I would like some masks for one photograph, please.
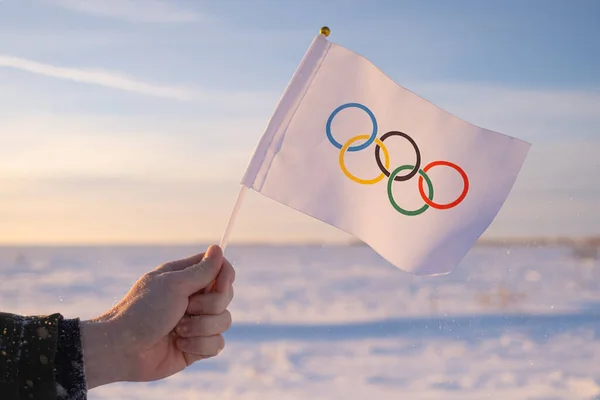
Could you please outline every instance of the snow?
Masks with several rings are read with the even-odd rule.
[[[235,298],[230,308],[235,322],[226,336],[226,349],[216,358],[198,363],[183,373],[155,383],[120,383],[91,390],[89,399],[280,399],[486,399],[571,400],[600,398],[600,261],[576,259],[569,248],[475,247],[451,275],[439,277],[418,277],[399,271],[365,246],[231,246],[225,252],[236,268]],[[188,247],[0,248],[0,310],[25,314],[61,312],[64,316],[87,318],[97,315],[118,300],[141,274],[166,261],[205,250],[206,246]]]

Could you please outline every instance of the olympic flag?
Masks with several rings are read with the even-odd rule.
[[[530,143],[472,125],[443,110],[395,83],[367,59],[330,41],[321,33],[315,37],[279,102],[256,149],[241,183],[248,188],[353,235],[400,269],[418,275],[447,274],[458,264],[493,221],[509,194],[530,148]]]

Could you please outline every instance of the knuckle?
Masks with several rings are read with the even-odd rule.
[[[155,282],[157,275],[155,275],[151,273],[146,273],[140,277],[136,283],[136,286],[141,289],[146,288]]]
[[[173,271],[174,262],[172,260],[161,265],[157,268],[166,272],[170,272]]]

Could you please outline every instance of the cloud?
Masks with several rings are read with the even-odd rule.
[[[124,20],[136,23],[140,22],[159,23],[186,23],[199,21],[204,19],[203,15],[191,11],[179,9],[175,6],[173,1],[147,0],[47,0],[47,2],[59,7],[88,14],[95,15]]]
[[[207,179],[212,180],[239,180],[258,140],[265,121],[260,119],[200,118],[175,116],[162,118],[79,115],[51,115],[32,113],[26,116],[9,116],[0,121],[0,181],[9,177],[31,178],[82,175],[99,175],[111,177],[140,177],[167,178],[171,180]],[[240,135],[245,129],[256,133]]]
[[[196,93],[185,88],[153,84],[141,81],[134,78],[117,73],[106,71],[61,67],[7,55],[0,55],[0,67],[6,67],[13,68],[41,75],[78,82],[98,85],[152,96],[169,98],[186,101],[194,100],[196,97]]]
[[[0,210],[0,244],[27,244],[144,243],[219,242],[239,191],[239,174],[235,181],[219,182],[200,179],[178,180],[164,178],[94,177],[84,173],[77,177],[42,179],[1,179],[0,196],[2,203]],[[348,241],[348,235],[332,227],[253,192],[248,192],[232,236],[232,241],[266,241],[279,242],[302,241]]]
[[[406,83],[401,84],[440,107],[471,123],[526,140],[568,139],[574,136],[591,138],[595,136],[600,126],[600,92],[579,90],[550,88],[544,89],[517,88],[473,82],[410,82]]]

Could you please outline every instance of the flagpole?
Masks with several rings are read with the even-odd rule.
[[[220,243],[220,246],[223,252],[224,252],[229,240],[232,231],[238,215],[245,196],[247,189],[245,185],[241,185],[234,207],[231,213],[225,230]]]
[[[230,237],[232,231],[238,215],[246,193],[248,187],[241,185],[234,207],[231,213],[219,246],[221,247],[223,253],[224,253]],[[216,283],[215,279],[208,287],[204,289],[204,293],[209,293],[213,291]]]

